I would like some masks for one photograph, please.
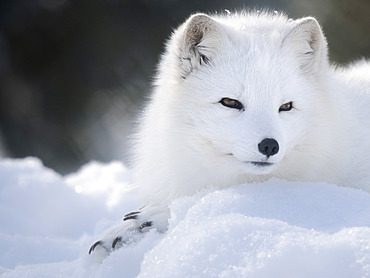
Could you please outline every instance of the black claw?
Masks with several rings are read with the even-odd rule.
[[[139,226],[140,231],[141,230],[146,227],[151,227],[152,225],[152,221],[147,221],[149,222],[145,222]]]
[[[113,250],[116,246],[116,244],[121,242],[122,240],[122,238],[120,237],[116,237],[113,242],[112,245]]]
[[[138,215],[140,212],[138,211],[134,212],[132,212],[125,215],[123,219],[123,221],[126,221],[131,219],[135,220],[133,219],[137,219]]]
[[[128,215],[124,216],[123,221],[132,220],[134,220],[138,218],[138,217],[139,216],[135,215],[126,216]]]
[[[96,247],[96,246],[104,244],[103,243],[103,242],[99,240],[100,241],[95,242],[90,248],[89,250],[89,254],[91,254],[94,250]]]

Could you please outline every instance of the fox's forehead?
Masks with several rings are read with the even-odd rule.
[[[229,58],[232,58],[236,56],[245,59],[259,61],[255,58],[270,59],[278,59],[281,55],[283,50],[282,45],[285,38],[287,34],[287,30],[278,31],[274,30],[265,30],[260,32],[260,28],[251,32],[249,32],[244,30],[240,31],[236,31],[228,33],[227,39],[223,41],[223,46],[220,50],[220,55],[225,57],[230,56]]]
[[[211,102],[216,102],[225,97],[240,100],[245,106],[252,107],[256,105],[270,111],[274,106],[291,101],[292,96],[297,85],[295,80],[292,80],[292,75],[277,63],[272,63],[270,58],[265,59],[259,56],[259,58],[240,60],[241,59],[229,60],[228,64],[220,62],[218,66],[210,67],[207,75],[200,74],[195,77],[199,81],[197,84],[200,88],[196,96],[207,100]]]
[[[244,13],[240,14],[234,14],[230,16],[217,16],[213,18],[223,26],[225,31],[232,40],[253,38],[254,41],[258,38],[278,40],[286,36],[291,29],[294,24],[293,20],[288,19],[284,14],[276,14],[272,15],[267,13],[259,13],[257,14],[253,13],[251,14]]]
[[[236,56],[240,59],[244,59],[259,61],[255,58],[269,59],[273,60],[279,58],[279,52],[281,52],[281,47],[284,40],[291,30],[293,25],[293,21],[290,21],[285,15],[281,14],[272,15],[264,13],[256,14],[236,14],[226,17],[223,16],[214,18],[221,24],[227,39],[223,40],[223,53],[219,53],[225,58],[229,57],[230,60]]]
[[[257,91],[262,94],[272,92],[271,88],[277,89],[287,82],[292,75],[296,73],[297,66],[287,57],[279,45],[271,45],[260,43],[251,43],[247,42],[236,45],[231,45],[221,51],[214,61],[214,66],[210,67],[211,75],[216,79],[212,81],[215,84],[223,83],[237,91],[241,92],[245,91]]]

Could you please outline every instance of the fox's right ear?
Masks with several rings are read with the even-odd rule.
[[[314,18],[310,17],[305,17],[294,22],[294,26],[290,32],[285,38],[283,44],[289,46],[297,56],[301,63],[301,67],[303,71],[308,72],[315,73],[319,73],[321,69],[328,67],[327,48],[327,43],[320,26],[318,22]]]
[[[181,67],[183,71],[183,76],[184,78],[200,66],[211,63],[214,56],[219,46],[223,32],[220,24],[207,15],[203,14],[195,14],[186,21],[184,25],[185,26],[180,44],[180,55]]]

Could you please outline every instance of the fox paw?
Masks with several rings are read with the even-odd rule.
[[[155,228],[159,231],[165,231],[167,227],[167,221],[169,213],[167,209],[161,209],[149,207],[144,207],[142,210],[129,213],[125,215],[121,224],[110,229],[103,235],[102,239],[95,242],[89,249],[89,254],[94,253],[95,260],[100,263],[113,251],[119,248],[133,244],[138,241],[143,237],[145,232],[149,231],[151,228]]]

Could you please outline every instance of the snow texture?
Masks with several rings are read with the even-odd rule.
[[[81,277],[285,277],[370,277],[370,194],[357,190],[324,183],[292,183],[274,179],[264,183],[245,184],[222,190],[210,189],[193,196],[175,200],[171,205],[171,217],[168,231],[162,234],[151,230],[140,242],[114,252],[101,264],[95,263],[93,257],[87,254],[89,247],[109,227],[118,223],[124,214],[136,209],[140,204],[137,189],[131,184],[129,172],[119,161],[106,164],[91,162],[75,174],[63,177],[43,166],[37,158],[20,159],[0,159],[0,276],[5,278],[14,277],[60,278]]]

